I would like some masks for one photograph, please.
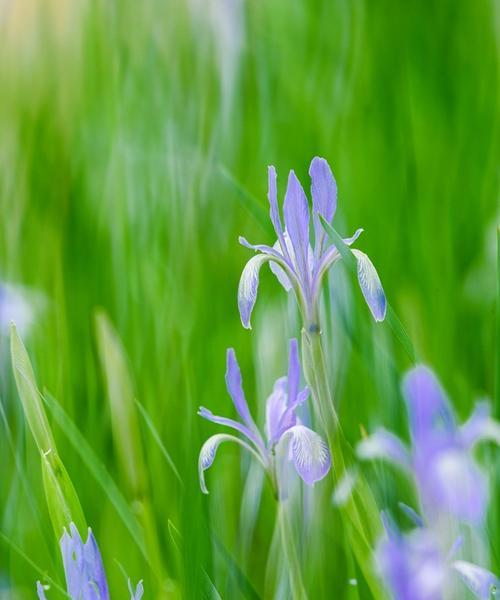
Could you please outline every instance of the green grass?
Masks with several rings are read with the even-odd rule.
[[[147,599],[166,597],[168,585],[185,598],[240,598],[271,597],[283,579],[278,539],[274,537],[275,503],[259,472],[236,447],[225,446],[207,477],[211,496],[202,496],[197,479],[197,454],[204,439],[219,429],[195,416],[200,404],[220,414],[233,414],[224,383],[225,349],[236,348],[252,410],[263,421],[265,400],[274,380],[284,372],[288,337],[299,334],[296,310],[265,268],[251,333],[241,327],[236,302],[237,281],[250,252],[238,245],[238,234],[263,244],[275,241],[266,216],[267,164],[276,165],[280,195],[291,167],[308,187],[307,169],[314,154],[328,158],[337,179],[340,200],[334,226],[342,236],[364,227],[358,245],[376,264],[390,303],[406,330],[418,356],[436,370],[463,419],[477,396],[496,398],[495,413],[500,416],[495,378],[499,361],[495,320],[498,196],[498,33],[492,1],[394,2],[277,0],[273,2],[234,2],[234,14],[222,8],[218,21],[208,7],[228,2],[61,2],[33,2],[37,9],[10,4],[0,27],[0,277],[43,291],[47,300],[26,342],[59,451],[104,556],[113,597],[123,598],[126,582],[118,562],[134,581],[144,576]],[[328,315],[329,365],[346,437],[353,443],[378,423],[406,435],[406,416],[399,389],[401,376],[412,363],[388,324],[374,325],[352,277],[336,266],[325,299]],[[44,494],[38,451],[24,420],[4,335],[0,342],[0,397],[5,418],[0,426],[0,598],[34,598],[38,569],[62,583],[62,569]],[[334,506],[301,532],[305,584],[312,597],[357,597],[347,580],[356,574]],[[96,326],[96,310],[105,311],[121,342],[125,372],[112,361],[126,390],[128,422],[120,424]],[[487,530],[493,570],[500,571],[499,450],[487,448],[480,455],[491,473],[493,498]],[[388,468],[367,467],[380,507],[413,498],[407,485]],[[155,561],[145,559],[122,514],[125,508],[152,531],[146,544],[158,554]],[[133,468],[139,483],[126,468],[126,437],[131,430],[141,456]],[[79,444],[77,435],[86,440],[94,459]],[[67,418],[77,429],[68,435]],[[53,588],[51,598],[63,597]]]

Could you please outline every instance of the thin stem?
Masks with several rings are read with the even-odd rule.
[[[299,560],[292,530],[286,512],[286,502],[278,499],[278,522],[287,569],[290,583],[292,600],[307,600],[308,597],[304,585],[302,578],[300,561]]]

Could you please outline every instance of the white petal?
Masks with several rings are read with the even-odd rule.
[[[271,258],[267,255],[259,254],[250,259],[245,266],[240,279],[238,290],[238,304],[241,320],[244,328],[251,329],[250,320],[251,314],[256,300],[259,282],[259,274],[261,266]]]
[[[460,575],[464,582],[479,600],[489,600],[493,592],[498,588],[499,580],[494,574],[483,568],[465,561],[456,561],[451,565]]]
[[[410,457],[407,449],[398,437],[382,428],[380,428],[371,435],[361,441],[356,448],[356,452],[359,458],[364,460],[383,459],[387,460],[405,468],[409,469],[411,465]]]
[[[312,485],[323,478],[329,471],[331,464],[331,460],[328,447],[321,437],[316,433],[307,427],[300,425],[296,425],[288,430],[283,437],[290,436],[290,450],[291,458],[299,475],[308,485]]]

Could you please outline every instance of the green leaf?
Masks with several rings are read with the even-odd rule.
[[[33,369],[27,352],[14,324],[11,324],[11,352],[12,364],[17,387],[26,419],[31,430],[41,457],[41,461],[44,489],[49,512],[57,540],[62,536],[64,528],[68,528],[72,521],[80,531],[85,531],[87,527],[85,519],[78,496],[64,465],[58,454],[54,438],[44,408],[41,395],[38,389]]]

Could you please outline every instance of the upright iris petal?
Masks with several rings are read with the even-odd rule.
[[[308,259],[309,243],[309,208],[306,196],[302,187],[294,172],[292,170],[289,175],[287,188],[283,208],[286,231],[290,237],[299,273],[304,282],[308,281],[309,275]]]
[[[322,249],[322,241],[324,237],[324,231],[318,215],[323,216],[328,223],[332,221],[336,210],[337,202],[337,185],[327,161],[323,158],[315,157],[312,161],[310,166],[309,173],[311,180],[311,191],[313,207],[313,216],[315,232],[315,252],[318,257]]]

